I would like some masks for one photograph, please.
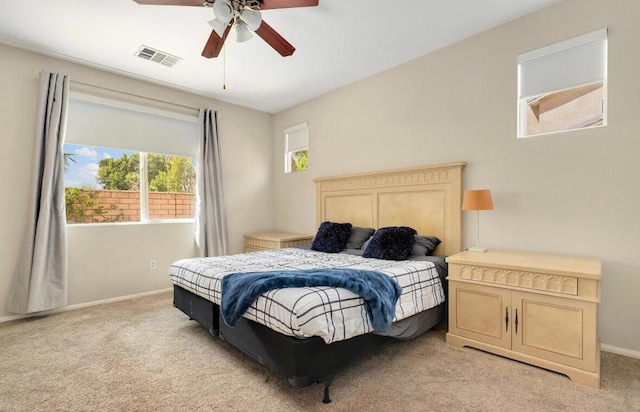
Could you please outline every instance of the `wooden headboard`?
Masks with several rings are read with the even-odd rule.
[[[317,224],[325,221],[348,222],[356,226],[378,228],[389,226],[408,226],[414,228],[419,234],[437,236],[442,242],[433,254],[449,256],[462,250],[461,233],[462,172],[466,162],[451,163],[384,171],[315,179],[317,192]]]

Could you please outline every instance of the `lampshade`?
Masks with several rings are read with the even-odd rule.
[[[234,14],[231,5],[227,1],[223,0],[216,0],[213,5],[213,11],[216,19],[223,23],[228,23],[232,18]]]
[[[257,30],[260,26],[262,22],[261,14],[259,11],[247,8],[247,9],[242,10],[241,15],[242,20],[244,21],[249,29],[253,31]]]
[[[490,190],[469,190],[464,193],[462,205],[462,210],[466,211],[469,210],[493,210],[494,207]]]
[[[235,28],[236,32],[236,38],[237,42],[244,42],[250,40],[253,36],[247,27],[247,25],[241,20],[236,20]]]
[[[222,38],[227,27],[228,23],[226,23],[222,22],[217,19],[213,19],[207,22],[209,23],[209,24],[218,35],[221,39]]]

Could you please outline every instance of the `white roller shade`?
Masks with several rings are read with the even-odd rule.
[[[306,149],[308,148],[308,123],[304,123],[299,125],[289,128],[285,130],[286,142],[286,152],[293,152]]]
[[[171,154],[192,157],[196,155],[197,146],[198,118],[140,106],[77,94],[71,97],[69,104],[67,130],[65,142],[75,144],[165,154]]]
[[[607,28],[543,48],[532,51],[518,56],[519,72],[519,98],[528,98],[602,81],[606,78],[607,52]]]

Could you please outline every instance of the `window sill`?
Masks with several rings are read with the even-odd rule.
[[[67,224],[67,227],[101,227],[124,226],[151,225],[164,224],[195,223],[195,219],[192,218],[188,219],[181,219],[159,220],[151,220],[143,222],[142,221],[134,222],[120,222],[98,223],[71,223]]]

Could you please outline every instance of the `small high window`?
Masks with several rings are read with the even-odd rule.
[[[308,123],[305,123],[289,128],[284,131],[285,137],[285,173],[307,170],[309,163],[308,136]]]
[[[518,56],[518,137],[522,137],[567,131],[606,125],[607,117],[606,91],[607,75],[607,29],[603,29],[523,54]]]

